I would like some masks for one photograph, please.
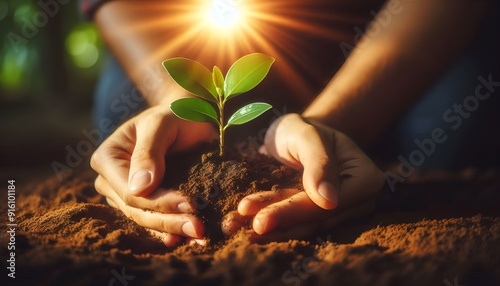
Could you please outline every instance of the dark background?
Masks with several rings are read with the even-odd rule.
[[[56,161],[65,164],[68,147],[76,149],[79,142],[85,139],[81,132],[92,128],[90,117],[93,90],[103,58],[103,44],[93,23],[84,21],[78,10],[78,1],[72,0],[65,4],[53,1],[58,5],[43,9],[36,1],[26,0],[1,0],[0,5],[0,98],[0,169],[2,178],[16,178],[21,181],[53,174],[52,162]],[[80,164],[72,164],[77,168],[88,163],[88,156],[83,156]]]

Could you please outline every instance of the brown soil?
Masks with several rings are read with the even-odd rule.
[[[333,228],[319,232],[308,241],[275,242],[266,244],[252,244],[242,232],[218,245],[203,248],[184,246],[171,250],[121,213],[105,204],[103,199],[93,188],[94,172],[80,172],[60,182],[54,177],[35,185],[17,182],[16,279],[7,278],[6,267],[2,267],[2,285],[420,285],[500,285],[500,171],[468,169],[457,173],[433,172],[418,172],[409,179],[387,200],[380,200],[377,207],[373,212],[344,222]],[[232,189],[232,182],[218,176],[236,168],[229,160],[219,169],[215,165],[204,174],[219,179],[220,187]],[[7,207],[2,203],[0,222],[2,245],[0,256],[4,263],[7,258]],[[180,188],[202,190],[209,190],[210,185],[200,182],[192,182]],[[268,189],[281,183],[257,180],[253,189]],[[251,170],[235,172],[252,186]],[[283,170],[275,174],[285,174],[289,171]],[[268,172],[266,178],[272,177],[273,172]],[[292,185],[297,182],[289,178]],[[180,182],[170,182],[172,186]]]
[[[302,189],[301,177],[299,172],[281,164],[275,160],[254,151],[245,153],[236,152],[232,148],[222,159],[217,152],[204,152],[216,149],[214,145],[200,148],[198,152],[180,157],[166,158],[167,162],[184,162],[167,169],[164,182],[162,186],[168,189],[178,190],[193,197],[193,202],[197,209],[197,214],[202,220],[205,226],[205,236],[214,244],[224,239],[220,225],[223,216],[229,212],[235,210],[243,197],[259,191],[270,190],[278,191],[287,188],[295,188]],[[191,162],[197,162],[194,166]]]

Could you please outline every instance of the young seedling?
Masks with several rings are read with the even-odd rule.
[[[272,57],[259,53],[254,53],[242,57],[233,64],[228,71],[225,78],[219,68],[215,65],[212,72],[198,62],[184,58],[174,58],[163,61],[163,65],[172,78],[182,87],[189,92],[197,96],[199,98],[182,98],[171,103],[170,108],[173,113],[181,119],[200,122],[215,122],[219,128],[219,153],[222,158],[224,151],[224,132],[230,126],[244,124],[256,118],[271,108],[269,104],[261,102],[251,103],[239,109],[225,122],[224,106],[227,101],[256,87],[267,75],[274,61]],[[216,105],[218,112],[211,103]]]

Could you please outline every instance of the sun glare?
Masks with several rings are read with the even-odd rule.
[[[241,5],[238,4],[236,0],[214,0],[208,8],[207,16],[211,24],[219,28],[228,29],[235,27],[240,22],[241,18]]]
[[[154,1],[150,4],[142,6],[138,5],[138,12],[147,15],[152,15],[150,19],[122,29],[123,36],[133,33],[140,35],[153,31],[155,37],[161,38],[158,49],[148,57],[148,61],[152,64],[160,62],[170,57],[186,57],[200,62],[207,66],[216,65],[223,70],[227,70],[234,61],[246,54],[260,52],[276,58],[275,71],[296,89],[297,93],[306,94],[308,81],[299,73],[305,71],[312,74],[314,70],[304,59],[304,51],[314,50],[307,47],[308,43],[300,40],[296,35],[305,34],[309,37],[326,38],[334,38],[339,36],[327,26],[317,24],[319,20],[331,21],[342,20],[343,15],[332,15],[328,9],[323,9],[318,3],[328,4],[330,0],[186,0],[181,1]]]

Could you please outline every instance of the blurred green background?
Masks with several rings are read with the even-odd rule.
[[[2,178],[43,177],[54,173],[52,163],[56,161],[64,164],[68,146],[74,148],[83,137],[82,130],[92,128],[90,114],[94,86],[99,72],[103,56],[104,46],[93,23],[84,21],[78,10],[78,1],[70,0],[50,1],[52,5],[41,5],[48,0],[37,1],[31,0],[0,0],[0,33],[1,37],[0,54],[0,170]],[[88,165],[88,156],[85,157],[80,165]]]

